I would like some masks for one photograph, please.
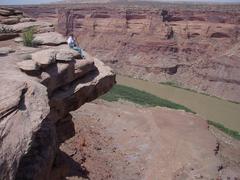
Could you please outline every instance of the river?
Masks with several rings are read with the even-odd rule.
[[[166,85],[154,83],[147,81],[117,75],[117,83],[123,85],[135,88],[169,100],[185,106],[189,108],[205,119],[220,123],[226,127],[240,132],[240,104],[234,103],[213,97],[194,92]]]

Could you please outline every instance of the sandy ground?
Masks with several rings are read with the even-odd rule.
[[[165,108],[144,108],[125,102],[110,103],[100,100],[98,100],[93,103],[86,104],[72,114],[74,118],[76,132],[76,136],[65,142],[61,147],[62,151],[71,157],[75,165],[69,164],[70,172],[65,179],[94,179],[92,180],[105,179],[133,180],[144,179],[148,180],[171,179],[181,180],[190,179],[240,179],[240,143],[230,138],[214,128],[209,128],[206,122],[199,117],[190,113],[172,110]]]

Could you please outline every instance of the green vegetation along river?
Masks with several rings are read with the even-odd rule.
[[[231,102],[219,99],[218,98],[209,96],[183,89],[167,85],[159,84],[141,80],[136,79],[117,75],[117,84],[123,85],[135,88],[152,94],[157,96],[177,103],[185,106],[192,110],[198,114],[202,117],[208,120],[223,124],[226,127],[240,132],[240,104],[236,104]]]

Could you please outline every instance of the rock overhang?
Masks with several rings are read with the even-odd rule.
[[[55,32],[51,33],[36,34],[36,37],[44,38],[37,51],[36,47],[29,60],[20,61],[17,52],[9,54],[9,48],[5,56],[1,60],[2,64],[0,77],[2,86],[0,91],[1,95],[1,115],[0,126],[1,134],[0,139],[2,140],[1,147],[1,166],[0,176],[9,179],[21,178],[23,179],[27,177],[45,179],[50,177],[53,165],[60,143],[75,135],[74,126],[69,112],[75,110],[85,103],[90,101],[107,92],[115,83],[115,74],[112,70],[97,59],[87,54],[85,59],[81,59],[78,53],[65,45],[66,41],[62,35]],[[67,132],[62,130],[69,127]]]

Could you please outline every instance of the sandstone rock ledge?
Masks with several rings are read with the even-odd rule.
[[[112,70],[97,59],[86,54],[86,59],[79,59],[78,54],[64,45],[51,47],[45,46],[33,51],[31,55],[32,59],[23,61],[19,59],[19,50],[6,56],[0,56],[1,65],[0,70],[0,169],[0,175],[1,179],[50,179],[54,162],[57,158],[58,150],[61,143],[75,134],[74,127],[71,116],[69,112],[77,109],[86,102],[88,102],[107,92],[115,83],[115,75]]]

